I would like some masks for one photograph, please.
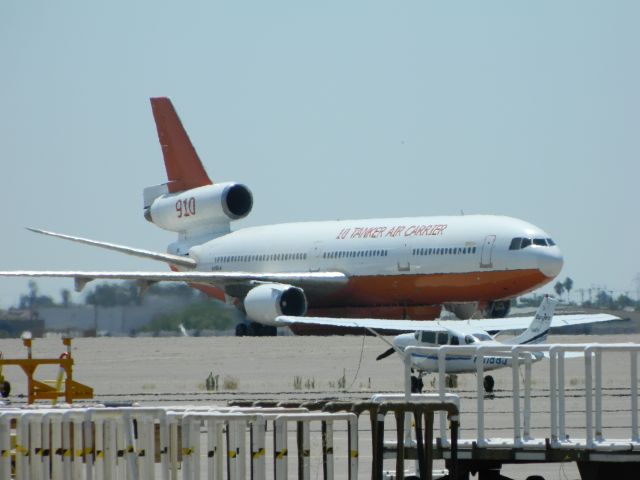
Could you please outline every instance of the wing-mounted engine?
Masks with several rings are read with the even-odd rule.
[[[251,192],[245,185],[236,183],[217,183],[187,190],[182,192],[170,193],[165,185],[144,189],[144,215],[147,220],[166,230],[180,233],[183,240],[191,237],[208,235],[212,238],[221,234],[228,233],[230,221],[236,220],[246,217],[252,209],[253,199]]]
[[[278,284],[262,284],[251,289],[247,294],[243,303],[248,318],[253,321],[263,324],[273,326],[279,325],[275,320],[279,315],[298,316],[302,316],[306,313],[307,307],[307,301],[304,293],[302,289],[290,285]]]

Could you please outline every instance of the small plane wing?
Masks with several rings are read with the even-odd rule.
[[[284,326],[297,323],[304,324],[323,325],[336,327],[363,328],[389,332],[434,331],[438,332],[463,327],[470,327],[485,331],[493,332],[509,330],[523,330],[529,327],[534,318],[533,316],[500,318],[494,319],[433,321],[435,320],[405,320],[383,319],[356,319],[344,318],[310,317],[279,316],[276,320]],[[587,324],[619,320],[621,318],[608,314],[574,314],[570,315],[557,315],[552,319],[551,328],[569,325]]]
[[[364,319],[317,317],[279,316],[275,320],[283,326],[287,326],[293,324],[306,324],[350,328],[362,328],[371,329],[377,331],[401,332],[418,331],[428,331],[445,332],[449,329],[441,322],[426,320],[408,320],[376,319],[368,318]]]
[[[492,332],[511,330],[522,330],[528,328],[534,317],[530,316],[524,317],[514,317],[487,319],[483,319],[464,321],[473,327]],[[589,324],[621,320],[619,317],[608,314],[578,314],[556,315],[552,318],[550,327],[554,328],[573,325]],[[447,321],[440,323],[453,327],[456,321]]]
[[[197,271],[179,272],[140,272],[60,271],[0,271],[0,277],[33,277],[74,278],[76,291],[81,291],[86,284],[93,280],[133,280],[143,284],[149,284],[164,281],[181,282],[214,285],[223,287],[233,285],[249,285],[265,283],[277,283],[294,285],[301,288],[312,287],[336,287],[348,283],[348,277],[342,272],[299,272],[277,273],[231,272],[201,272]]]

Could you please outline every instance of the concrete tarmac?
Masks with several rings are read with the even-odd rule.
[[[230,400],[253,400],[368,399],[374,392],[403,392],[403,366],[396,354],[378,362],[374,358],[389,347],[375,337],[352,336],[335,337],[251,337],[99,338],[73,339],[72,354],[75,361],[74,379],[93,387],[96,401],[140,402],[146,405],[197,404],[223,404]],[[613,355],[604,361],[605,387],[611,393],[605,399],[605,436],[614,438],[628,436],[629,416],[629,398],[619,393],[629,385],[629,360],[623,355]],[[509,437],[512,433],[511,369],[495,370],[496,394],[494,399],[486,401],[488,433],[492,436]],[[584,362],[578,359],[567,361],[567,382],[571,395],[567,404],[567,428],[572,437],[584,437]],[[533,365],[532,433],[537,437],[548,437],[549,387],[548,361]],[[461,375],[455,392],[462,396],[462,439],[475,435],[477,418],[476,414],[475,375]],[[564,464],[505,466],[502,473],[516,479],[536,474],[548,479],[579,479],[575,464]],[[597,343],[640,341],[640,335],[578,336],[550,336],[549,343]],[[20,404],[26,401],[26,377],[18,367],[6,367],[2,373],[12,385],[11,403]],[[57,357],[65,350],[59,337],[33,340],[34,358]],[[26,358],[26,349],[19,339],[0,339],[0,350],[5,358]],[[37,372],[37,379],[55,379],[57,368],[43,368]],[[218,391],[206,391],[205,382],[210,373],[218,378]],[[431,390],[430,377],[425,378],[425,391]]]

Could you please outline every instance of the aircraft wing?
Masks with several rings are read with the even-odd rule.
[[[400,332],[427,331],[446,332],[447,328],[440,322],[429,320],[404,320],[382,319],[363,319],[320,317],[279,316],[275,320],[283,326],[295,324],[304,324],[319,325],[350,328],[365,328],[385,332]]]
[[[444,321],[422,320],[367,319],[334,318],[324,317],[307,317],[279,316],[276,320],[284,326],[297,323],[302,324],[322,325],[335,327],[368,328],[383,332],[444,331],[462,326],[470,326],[482,330],[492,332],[511,330],[523,330],[529,327],[534,317],[533,316],[472,320],[448,320]],[[552,320],[551,327],[559,327],[569,325],[587,324],[619,320],[621,318],[608,314],[574,314],[570,315],[556,315]]]
[[[348,277],[342,272],[299,272],[277,273],[227,272],[201,272],[197,271],[179,272],[141,272],[68,271],[0,271],[0,276],[7,277],[33,277],[74,278],[76,290],[80,291],[87,283],[93,280],[133,280],[143,284],[148,284],[165,281],[212,285],[223,287],[234,285],[246,285],[250,286],[265,283],[277,283],[294,285],[304,289],[318,287],[338,287],[348,283]]]
[[[532,316],[527,316],[523,317],[513,317],[489,319],[483,319],[463,321],[473,327],[491,332],[510,330],[523,330],[529,327],[534,317]],[[573,325],[590,324],[620,320],[622,319],[614,315],[597,313],[599,314],[580,314],[556,315],[552,318],[550,327],[554,328]],[[458,321],[442,321],[441,324],[454,327]]]

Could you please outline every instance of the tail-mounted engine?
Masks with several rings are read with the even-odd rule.
[[[306,313],[307,307],[307,301],[302,289],[293,286],[281,284],[264,284],[253,288],[249,291],[244,300],[244,307],[248,318],[253,321],[267,325],[278,325],[275,320],[279,315],[302,316]]]
[[[147,220],[164,229],[175,232],[186,232],[206,229],[218,225],[227,225],[231,221],[246,217],[252,209],[253,199],[251,192],[245,185],[234,183],[219,183],[195,188],[177,193],[168,193],[167,189],[162,186],[145,189],[145,204],[144,215]]]

